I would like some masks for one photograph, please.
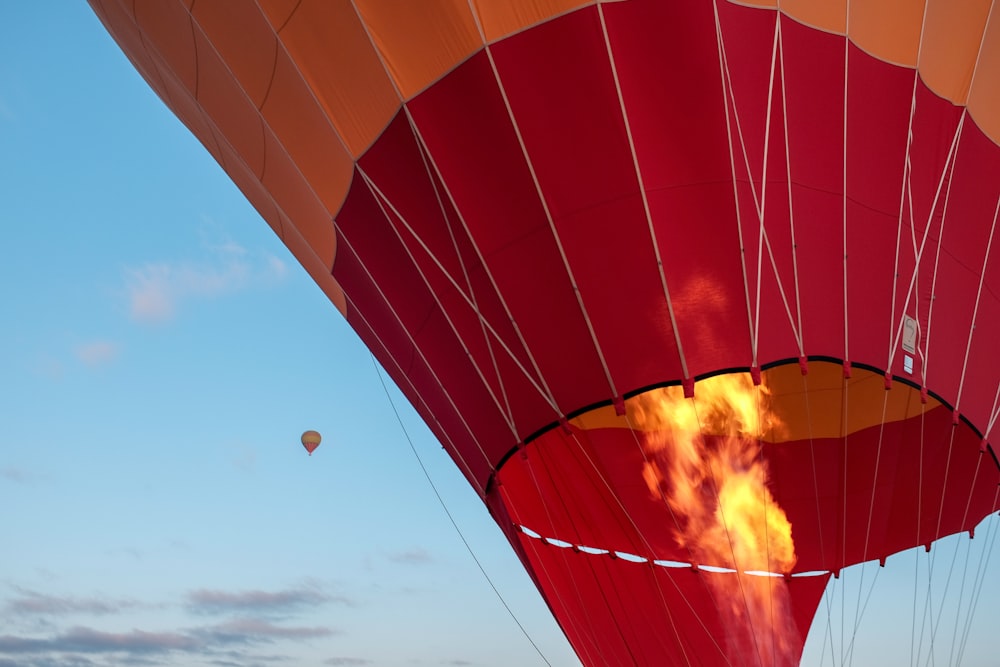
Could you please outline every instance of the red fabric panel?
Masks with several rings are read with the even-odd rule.
[[[497,44],[493,51],[502,80],[569,263],[600,346],[618,391],[655,383],[664,372],[680,375],[680,364],[654,253],[654,246],[638,188],[638,179],[596,10],[575,12],[559,21],[550,22]],[[591,402],[611,398],[607,382],[593,387]],[[562,354],[558,338],[539,348],[545,354]],[[636,347],[651,351],[643,355],[633,354]],[[561,267],[561,259],[553,257],[554,269]]]
[[[852,48],[848,64],[847,191],[848,195],[847,226],[848,286],[848,356],[852,359],[885,367],[888,357],[892,292],[895,282],[893,275],[902,179],[913,78],[913,72],[877,61]]]
[[[742,664],[755,649],[765,650],[770,634],[769,619],[755,617],[756,641],[751,637],[744,613],[737,604],[740,621],[735,623],[711,591],[733,586],[736,575],[670,568],[562,548],[522,534],[519,542],[527,558],[526,566],[534,573],[542,591],[584,664],[616,666],[713,665]],[[808,628],[830,576],[782,579],[743,578],[772,585],[776,592],[785,587],[791,609],[792,659],[787,664],[797,663]],[[767,653],[763,664],[772,664]]]
[[[348,318],[371,349],[388,351],[388,357],[380,356],[386,369],[424,415],[466,474],[471,470],[479,488],[483,488],[491,470],[490,461],[496,461],[505,451],[510,439],[509,430],[467,358],[454,356],[455,336],[434,296],[428,289],[367,189],[353,189],[338,219],[342,242],[333,272],[351,298]],[[384,294],[397,294],[401,291],[408,293],[409,299],[387,303]],[[476,424],[476,430],[470,433],[469,424]],[[447,391],[455,387],[463,387],[461,391]]]
[[[792,195],[802,320],[804,352],[808,354],[823,350],[836,356],[843,356],[844,345],[843,234],[843,148],[843,111],[844,44],[841,37],[815,31],[785,17],[782,21],[782,67],[785,95],[790,170],[793,175]]]
[[[958,153],[954,176],[951,180],[943,230],[940,234],[942,248],[930,322],[923,323],[924,331],[930,330],[928,342],[927,385],[948,398],[957,397],[963,369],[967,372],[966,383],[961,392],[960,410],[984,431],[992,413],[997,384],[995,360],[999,318],[996,257],[999,246],[995,242],[991,249],[991,261],[986,264],[986,280],[981,291],[978,315],[973,321],[976,299],[997,203],[996,176],[1000,167],[1000,150],[967,119]],[[926,290],[924,300],[929,301],[932,275],[921,276],[921,287]],[[975,329],[967,364],[966,353],[973,324]]]
[[[562,413],[610,396],[610,391],[592,342],[521,151],[487,59],[481,52],[411,103],[410,107],[417,125],[496,285],[544,378],[549,383]]]
[[[603,6],[636,148],[688,367],[692,376],[725,367],[749,366],[752,359],[736,222],[733,216],[733,188],[728,144],[725,131],[725,113],[711,5],[699,3],[652,3],[612,3]],[[647,325],[643,320],[621,329],[639,329]]]
[[[996,176],[1000,171],[1000,152],[995,144],[977,128],[969,126],[967,118],[950,194],[944,232],[945,246],[958,257],[966,269],[978,273],[982,265],[975,263],[985,251],[982,240],[988,231],[984,226],[992,223],[997,203],[995,197]],[[996,260],[998,247],[995,231],[989,262],[985,266],[984,278],[961,398],[958,409],[984,431],[993,414],[998,381],[996,361],[997,345],[1000,340],[1000,263]],[[936,354],[939,349],[938,331],[934,331],[930,347],[932,356],[928,382],[951,370]],[[934,325],[936,329],[943,313],[937,310],[939,299],[935,302]],[[970,222],[971,229],[966,231],[965,220]]]
[[[381,139],[362,159],[361,165],[385,199],[383,204],[395,227],[395,232],[387,225],[380,226],[387,234],[384,243],[404,245],[412,260],[398,258],[399,262],[414,263],[426,280],[429,288],[446,313],[489,387],[504,411],[509,403],[512,420],[521,433],[530,432],[560,416],[541,397],[536,386],[540,384],[529,357],[523,348],[457,212],[431,165],[426,164],[405,116],[398,116]],[[362,224],[368,227],[369,223],[342,213],[337,219],[341,225]],[[437,356],[442,364],[448,364],[448,348],[443,348]],[[500,341],[484,328],[477,311],[496,333]],[[454,357],[454,363],[466,364],[467,360],[464,354]],[[441,341],[430,341],[433,346],[454,340],[449,337]],[[404,216],[401,221],[392,209],[398,210]],[[364,188],[366,197],[368,188],[360,181],[357,187]],[[391,264],[385,270],[395,270]]]

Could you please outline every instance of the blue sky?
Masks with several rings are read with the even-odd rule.
[[[399,426],[371,358],[340,316],[210,157],[144,84],[84,3],[20,3],[0,2],[0,190],[3,194],[0,285],[0,667],[140,665],[544,665],[498,601],[434,497],[406,441],[411,437],[450,510],[499,590],[552,666],[579,664],[497,527],[427,430],[394,389],[389,390],[405,424]],[[910,647],[914,572],[901,566],[880,581],[859,642],[873,656],[885,637],[895,633]],[[989,622],[1000,598],[994,576],[988,582],[965,664],[995,664]],[[316,455],[308,458],[297,439],[309,427],[325,435]],[[833,664],[820,634],[807,651],[807,664]],[[830,597],[836,618],[838,595],[850,603],[856,590],[841,585]],[[905,553],[896,559],[926,563],[930,558]],[[949,563],[944,546],[935,556]]]
[[[144,84],[84,3],[2,3],[0,7],[0,181],[3,194],[3,260],[0,264],[0,621],[0,665],[488,665],[543,664],[482,577],[441,508],[410,450],[369,355],[340,316],[210,157]],[[573,653],[488,514],[430,434],[393,389],[408,432],[478,557],[552,664],[573,665]],[[311,458],[298,442],[308,428],[320,430],[325,441]]]

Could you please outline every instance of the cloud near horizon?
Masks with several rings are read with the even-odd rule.
[[[25,637],[0,634],[0,667],[16,664],[20,667],[51,665],[89,665],[100,666],[124,664],[160,664],[160,660],[185,655],[204,661],[216,656],[232,660],[232,664],[248,665],[271,660],[275,657],[255,655],[251,649],[286,640],[298,641],[339,635],[341,631],[324,626],[305,627],[276,625],[264,619],[240,618],[216,624],[175,631],[150,632],[134,628],[124,632],[106,632],[83,626],[76,626],[42,637]]]
[[[233,619],[219,624],[192,629],[190,635],[201,637],[213,644],[252,644],[271,641],[279,639],[305,639],[332,636],[340,632],[324,626],[298,627],[276,625],[266,620],[250,617]]]
[[[345,595],[331,595],[323,591],[317,586],[302,586],[302,587],[276,591],[251,590],[234,592],[211,589],[200,589],[189,592],[187,596],[187,608],[193,612],[206,614],[245,613],[250,612],[263,614],[286,613],[319,606],[332,602],[348,606],[355,606],[356,602]]]
[[[324,592],[319,584],[308,581],[298,587],[274,591],[250,590],[236,592],[204,589],[192,591],[180,602],[188,611],[223,616],[206,623],[150,630],[134,627],[118,630],[78,623],[63,625],[60,621],[78,614],[94,618],[110,618],[136,610],[175,606],[100,596],[54,595],[10,584],[7,600],[0,599],[0,626],[8,633],[0,635],[0,667],[63,667],[110,667],[114,665],[154,665],[187,663],[252,666],[288,662],[289,657],[261,654],[263,647],[276,646],[284,642],[299,643],[342,635],[342,630],[327,625],[300,623],[288,620],[302,613],[331,602],[354,604],[349,599]],[[22,624],[18,621],[39,618],[37,623]],[[10,632],[19,625],[23,627],[22,631]]]
[[[107,615],[114,614],[144,606],[136,600],[93,597],[54,596],[18,587],[13,587],[17,594],[4,605],[3,610],[10,613],[25,614],[64,615],[76,613],[84,613],[94,615]]]

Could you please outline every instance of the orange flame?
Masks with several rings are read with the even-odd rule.
[[[790,573],[796,562],[790,523],[768,488],[768,467],[761,454],[760,438],[782,426],[769,407],[769,394],[765,386],[755,387],[746,375],[722,375],[698,382],[694,399],[684,399],[678,386],[647,392],[630,401],[629,414],[633,427],[645,433],[643,448],[646,458],[642,474],[652,494],[667,503],[675,522],[675,538],[697,564],[736,569],[736,574],[713,574],[707,577],[723,623],[729,632],[729,653],[741,664],[756,654],[755,662],[764,665],[794,664],[798,632],[789,610],[787,590],[783,578],[746,575],[747,571]]]

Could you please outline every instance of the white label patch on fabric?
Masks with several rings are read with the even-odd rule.
[[[902,349],[912,354],[915,353],[917,334],[917,324],[915,319],[909,316],[904,316],[902,342]],[[909,364],[912,366],[912,359]]]

